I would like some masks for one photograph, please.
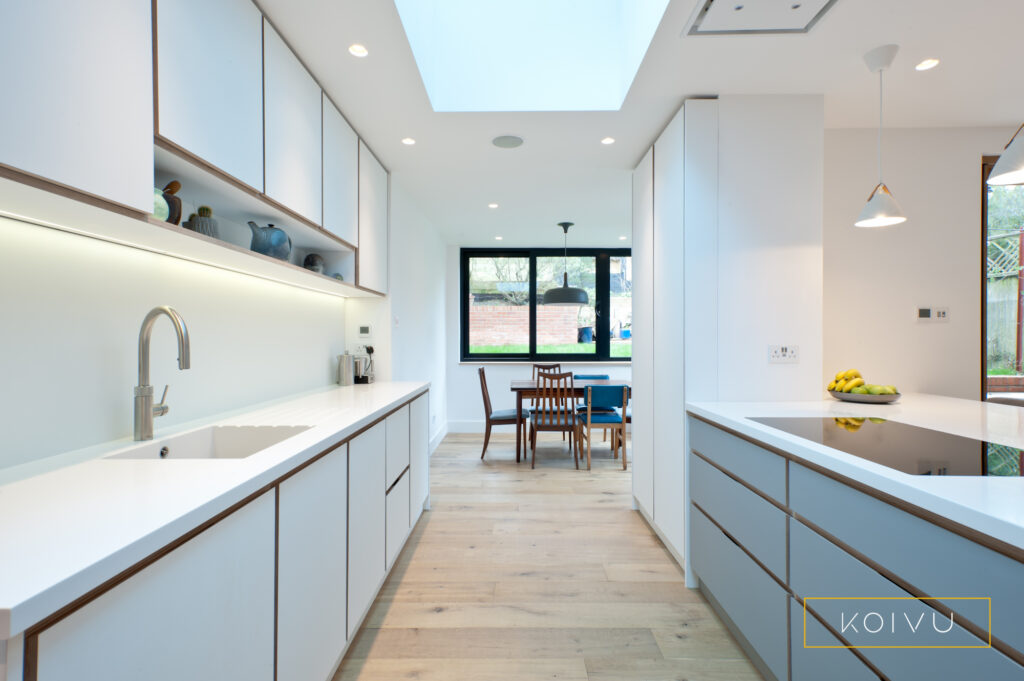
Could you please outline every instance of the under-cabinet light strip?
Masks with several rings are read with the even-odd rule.
[[[194,257],[179,254],[104,235],[97,234],[86,230],[6,211],[0,209],[0,216],[36,226],[51,229],[116,245],[164,256],[213,268],[276,283],[306,291],[341,298],[351,297],[341,293],[336,293],[292,282],[266,275],[260,274]]]

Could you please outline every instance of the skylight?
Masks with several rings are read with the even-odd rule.
[[[396,0],[396,5],[434,111],[443,112],[520,111],[582,111],[619,110],[665,10],[669,0]]]

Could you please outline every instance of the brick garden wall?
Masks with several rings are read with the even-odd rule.
[[[529,306],[470,304],[470,345],[496,345],[527,344],[529,340]],[[577,308],[565,306],[537,306],[538,345],[575,343],[577,339]]]

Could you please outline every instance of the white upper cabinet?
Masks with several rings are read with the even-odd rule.
[[[320,87],[269,22],[264,21],[265,153],[265,193],[271,198],[317,224],[322,223],[322,93]]]
[[[159,0],[157,6],[157,69],[158,104],[157,133],[253,188],[263,190],[263,131],[262,14],[250,0]]]
[[[388,287],[388,214],[389,202],[388,173],[364,143],[360,140],[359,147],[359,240],[357,285],[385,294]]]
[[[107,0],[98,3],[57,0],[33,0],[29,2],[3,2],[0,17],[0,88],[5,102],[0,108],[0,163],[147,213],[153,210],[153,109],[151,0]]]
[[[353,246],[358,246],[358,182],[359,142],[358,137],[338,110],[325,95],[323,101],[323,227]]]

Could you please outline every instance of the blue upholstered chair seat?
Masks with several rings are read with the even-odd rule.
[[[590,423],[595,424],[618,424],[622,422],[622,418],[621,415],[615,412],[607,412],[595,413],[591,412]],[[584,424],[586,421],[584,417]]]
[[[492,411],[490,416],[491,420],[499,420],[516,419],[516,409],[503,409],[499,410]]]

